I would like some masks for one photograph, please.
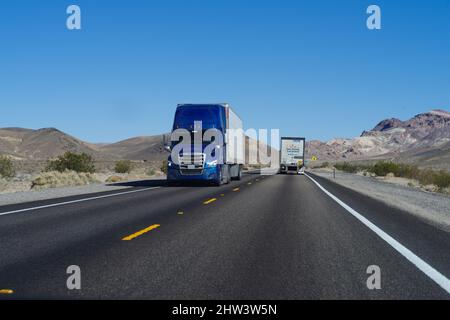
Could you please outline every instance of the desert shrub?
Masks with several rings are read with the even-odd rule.
[[[8,186],[8,181],[7,181],[4,179],[0,177],[0,192],[6,190]]]
[[[156,173],[155,169],[151,168],[149,168],[146,173],[147,173],[148,176],[155,176],[156,174]]]
[[[117,161],[115,165],[115,169],[114,169],[116,173],[124,174],[125,173],[130,173],[132,169],[132,165],[131,161],[127,160],[119,160],[121,161]]]
[[[450,187],[450,173],[442,170],[438,172],[434,172],[433,177],[433,184],[437,186],[439,189],[441,191],[448,187]]]
[[[165,174],[167,174],[168,170],[168,161],[166,160],[165,159],[162,163],[160,170]]]
[[[108,177],[105,182],[108,183],[116,183],[120,182],[124,180],[122,177],[115,175]]]
[[[0,156],[0,177],[9,178],[13,177],[15,175],[15,171],[14,166],[12,160],[8,157],[4,156]]]
[[[85,153],[78,154],[70,152],[67,152],[63,155],[58,157],[57,159],[49,161],[45,170],[46,172],[54,171],[63,172],[68,170],[77,172],[94,173],[95,171],[95,167],[93,157]]]
[[[350,173],[354,173],[358,172],[359,168],[357,165],[352,164],[345,162],[341,163],[336,163],[334,166],[336,169],[345,172]]]
[[[310,163],[310,166],[315,169],[328,168],[330,166],[329,162],[325,162],[315,165]]]
[[[393,173],[395,176],[395,173],[397,166],[395,163],[389,162],[379,161],[381,162],[377,162],[370,170],[370,171],[378,176],[385,176],[389,174],[389,173]]]
[[[404,164],[398,164],[398,166],[395,173],[394,174],[398,177],[403,177],[412,178],[413,176],[417,175],[420,170],[415,166]]]
[[[440,171],[435,171],[431,169],[419,169],[417,166],[399,163],[384,161],[380,161],[371,166],[362,166],[346,163],[339,163],[335,165],[335,168],[344,172],[355,173],[363,169],[378,176],[388,176],[392,174],[396,177],[400,177],[417,180],[422,186],[428,186],[435,185],[439,191],[443,191],[450,186],[450,172],[442,170]]]
[[[46,172],[43,172],[36,177],[32,182],[32,188],[34,189],[53,188],[65,186],[77,186],[86,185],[100,182],[90,173],[84,172],[66,171],[62,172],[56,171],[50,171]]]
[[[391,162],[386,162],[380,161],[373,166],[370,171],[380,176],[385,176],[389,173],[393,173],[397,177],[402,177],[416,180],[422,185],[434,185],[438,187],[441,191],[446,188],[450,186],[450,173],[443,170],[439,171],[435,171],[431,169],[420,169],[416,166],[404,164],[399,164]]]
[[[417,170],[413,172],[409,178],[417,180],[422,185],[430,185],[434,184],[434,179],[435,173],[436,172],[431,169],[421,169],[423,170],[418,169]]]
[[[368,170],[378,176],[385,176],[391,173],[397,177],[414,178],[420,174],[419,169],[415,166],[405,164],[390,162],[383,161],[379,161],[374,165],[370,168]]]

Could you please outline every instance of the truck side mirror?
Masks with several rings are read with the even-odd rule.
[[[163,137],[163,141],[164,149],[168,152],[170,153],[172,151],[171,148],[170,144],[166,141],[168,140],[166,135],[164,133]]]

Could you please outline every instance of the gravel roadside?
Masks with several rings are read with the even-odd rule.
[[[367,177],[355,174],[340,172],[336,172],[336,179],[333,179],[333,175],[332,171],[325,169],[312,169],[311,172],[317,175],[328,179],[339,184],[373,198],[384,202],[391,206],[411,213],[417,216],[423,220],[444,230],[450,233],[450,196],[442,194],[427,192],[407,186],[384,182],[372,177]]]
[[[0,194],[0,206],[14,204],[23,203],[42,200],[55,199],[78,195],[87,195],[100,192],[114,191],[118,190],[129,189],[133,187],[131,187],[120,185],[127,181],[122,181],[116,185],[100,184],[94,184],[82,186],[61,187],[55,188],[50,188],[37,191],[31,191],[11,193],[4,194]],[[153,180],[151,178],[144,180]],[[162,178],[154,178],[157,180]]]

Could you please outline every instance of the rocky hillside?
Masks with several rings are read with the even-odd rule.
[[[116,143],[108,144],[96,144],[85,142],[54,128],[48,128],[36,130],[19,128],[4,128],[0,130],[0,154],[10,156],[17,160],[46,160],[50,158],[54,158],[68,151],[79,153],[84,152],[89,154],[98,160],[112,160],[119,159],[142,160],[159,160],[163,158],[163,135],[144,137],[137,137]]]
[[[98,157],[99,151],[95,145],[87,143],[53,128],[48,128],[36,130],[17,128],[5,128],[0,130],[0,154],[7,155],[19,160],[41,160],[55,157],[67,151],[80,152],[85,152]]]
[[[119,159],[140,160],[161,161],[167,158],[167,152],[164,151],[164,139],[163,135],[158,135],[156,136],[148,136],[131,138],[120,142],[110,144],[106,144],[99,146],[99,151],[102,153],[98,156],[104,159]]]
[[[423,165],[429,165],[437,167],[449,167],[450,151],[450,113],[443,110],[434,110],[429,112],[417,115],[411,119],[404,121],[395,118],[383,120],[379,123],[370,131],[364,131],[360,137],[349,139],[335,139],[328,142],[310,141],[307,146],[308,156],[316,155],[321,161],[332,161],[380,159],[391,159],[417,163]]]

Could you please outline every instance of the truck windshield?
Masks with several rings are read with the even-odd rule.
[[[194,122],[201,121],[203,130],[208,129],[215,128],[221,130],[223,126],[222,123],[221,109],[216,106],[184,106],[178,108],[176,112],[174,123],[174,130],[181,128],[189,130],[194,130]]]

